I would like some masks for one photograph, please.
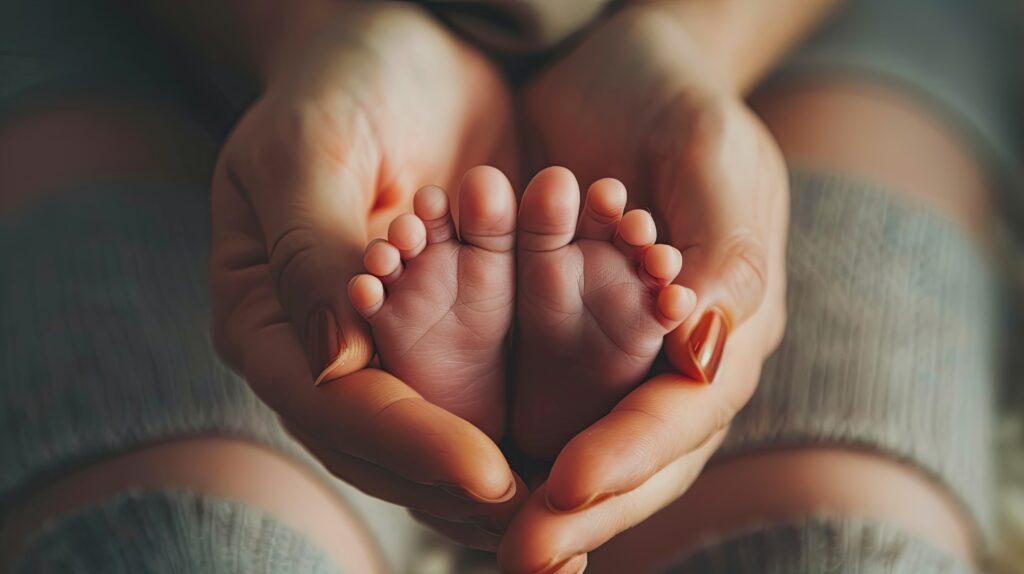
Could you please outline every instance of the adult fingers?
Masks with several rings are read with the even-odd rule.
[[[696,384],[685,376],[674,373],[659,375],[639,386],[616,405],[610,413],[576,436],[564,447],[552,467],[546,489],[549,505],[556,510],[574,511],[636,488],[679,458],[701,447],[711,436],[725,428],[754,391],[760,372],[763,343],[759,338],[758,321],[750,321],[736,331],[720,373],[720,382],[713,385]]]
[[[715,380],[730,333],[757,312],[776,283],[783,283],[784,253],[788,208],[786,172],[777,148],[761,124],[740,102],[726,101],[707,105],[683,118],[702,127],[690,130],[688,139],[682,138],[677,160],[665,162],[656,197],[660,198],[659,212],[666,220],[670,242],[683,252],[685,264],[676,281],[697,292],[698,305],[691,317],[665,339],[666,352],[673,365],[694,380],[709,383]]]
[[[632,490],[605,499],[576,512],[563,512],[551,509],[547,502],[550,496],[549,482],[538,488],[516,516],[503,538],[498,557],[504,571],[512,573],[547,572],[594,550],[621,532],[643,521],[678,498],[695,480],[724,437],[724,430],[715,434],[697,449],[669,464]]]
[[[305,351],[290,317],[279,302],[265,258],[260,260],[262,249],[258,226],[241,219],[239,226],[221,222],[215,234],[210,276],[214,300],[216,337],[233,367],[245,377],[256,393],[292,426],[337,451],[374,463],[410,481],[463,490],[465,496],[483,501],[504,501],[514,495],[514,480],[502,453],[488,437],[471,424],[426,401],[411,388],[387,373],[368,368],[314,387]],[[219,207],[245,207],[230,205],[230,198],[216,197],[213,201],[227,203]]]
[[[367,238],[367,215],[375,190],[373,150],[377,149],[357,108],[350,109],[340,105],[329,114],[311,104],[297,111],[286,105],[268,106],[281,116],[270,120],[260,116],[264,107],[258,106],[246,116],[238,133],[233,134],[217,166],[213,183],[215,198],[240,197],[258,226],[267,270],[273,280],[272,285],[303,346],[310,378],[318,384],[329,378],[352,372],[366,365],[372,356],[372,342],[362,321],[348,303],[345,285],[359,271]],[[215,212],[215,222],[227,227],[238,224],[239,215],[226,207]],[[242,340],[230,340],[228,345],[244,345]]]
[[[304,387],[288,398],[288,418],[303,436],[316,437],[321,455],[330,450],[372,463],[414,483],[435,487],[466,499],[489,503],[500,503],[510,500],[517,492],[515,479],[497,445],[472,424],[427,401],[406,385],[386,372],[366,369],[318,387]]]
[[[529,495],[529,490],[520,478],[513,473],[513,478],[516,483],[515,494],[507,501],[490,503],[467,497],[465,492],[457,488],[441,487],[413,482],[371,462],[341,452],[324,443],[293,428],[288,428],[332,474],[370,496],[449,521],[464,522],[481,525],[491,532],[503,532],[520,506],[524,503]]]

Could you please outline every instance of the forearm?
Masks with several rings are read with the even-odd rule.
[[[725,85],[745,95],[774,66],[781,57],[818,25],[841,0],[635,0],[635,4],[656,7],[670,13],[687,31],[690,39]]]

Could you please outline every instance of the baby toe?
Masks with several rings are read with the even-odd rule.
[[[675,247],[665,244],[657,244],[652,246],[644,252],[640,270],[645,280],[658,287],[662,287],[672,282],[681,271],[683,263],[682,255]]]
[[[384,239],[375,239],[366,248],[363,260],[364,268],[370,273],[379,278],[382,283],[389,284],[398,279],[404,269],[399,249]]]
[[[385,293],[383,285],[377,277],[367,274],[360,274],[351,279],[348,286],[349,299],[353,306],[365,320],[369,320],[382,308],[385,297]]]
[[[671,284],[664,287],[657,297],[657,307],[660,323],[669,331],[677,327],[693,312],[697,302],[696,294],[691,290],[678,284]]]
[[[549,167],[538,173],[528,185],[521,202],[519,213],[518,233],[519,249],[523,251],[538,252],[553,251],[569,244],[575,236],[579,207],[579,188],[575,177],[569,170],[559,167]]]
[[[459,193],[459,229],[461,238],[464,242],[489,251],[500,252],[511,251],[515,244],[516,206],[515,194],[507,178],[498,169],[487,166],[479,166],[468,171],[462,181]]]
[[[417,191],[414,197],[414,212],[422,221],[425,227],[427,245],[450,240],[454,238],[455,234],[453,222],[450,212],[450,207],[447,193],[438,186],[426,186]]]
[[[650,213],[639,208],[628,212],[623,216],[619,224],[614,241],[617,247],[626,255],[639,261],[644,252],[655,242],[657,233],[654,221]]]
[[[407,261],[419,255],[426,246],[426,229],[422,220],[415,215],[406,213],[399,216],[390,224],[388,231],[388,242],[398,249],[402,260]]]
[[[627,193],[624,185],[618,180],[611,178],[604,178],[591,185],[586,196],[577,234],[577,238],[605,241],[611,240],[614,236],[624,212],[627,199]]]

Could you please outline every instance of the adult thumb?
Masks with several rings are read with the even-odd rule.
[[[710,383],[714,381],[731,331],[753,314],[761,305],[766,295],[768,266],[766,250],[758,238],[748,233],[733,233],[717,241],[687,249],[684,253],[684,269],[676,281],[696,291],[698,305],[685,323],[665,337],[665,349],[670,362],[682,374],[699,382]]]
[[[373,344],[366,325],[348,302],[346,286],[350,278],[360,271],[365,237],[351,237],[346,233],[316,225],[323,222],[315,220],[300,222],[277,239],[269,253],[270,269],[281,304],[289,315],[305,348],[311,375],[316,385],[352,373],[365,367],[373,356]],[[336,226],[345,226],[344,220],[337,220]]]
[[[353,172],[345,169],[328,169],[332,164],[311,162],[299,169],[287,170],[302,177],[225,177],[255,213],[265,245],[267,266],[279,306],[267,310],[268,315],[285,313],[306,353],[311,379],[318,385],[364,368],[373,356],[373,345],[368,328],[349,303],[346,288],[349,278],[361,271],[363,251],[367,241],[366,198],[371,194]],[[267,316],[263,324],[276,329],[285,318]]]

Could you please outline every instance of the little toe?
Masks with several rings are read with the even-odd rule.
[[[623,217],[619,224],[614,241],[617,247],[626,255],[639,261],[641,257],[648,248],[654,244],[657,234],[655,224],[650,213],[640,209],[628,211]]]
[[[363,261],[364,268],[379,279],[384,284],[389,284],[398,279],[404,268],[399,249],[384,239],[374,239],[365,250]]]
[[[586,196],[577,234],[577,238],[605,241],[612,239],[623,215],[627,199],[627,193],[624,185],[618,180],[611,178],[604,178],[591,185]]]
[[[436,186],[426,186],[417,191],[414,197],[414,212],[422,221],[426,230],[426,241],[428,245],[453,239],[455,235],[453,222],[451,217],[448,196],[444,190]]]
[[[348,286],[349,299],[353,306],[365,320],[369,320],[383,307],[385,293],[383,285],[377,277],[367,274],[360,274],[351,279]]]
[[[421,253],[427,244],[426,235],[426,229],[424,223],[420,218],[413,214],[406,213],[399,216],[390,224],[388,231],[388,242],[398,249],[402,260],[407,261],[412,259]]]
[[[656,305],[660,321],[667,331],[674,329],[680,325],[693,311],[696,306],[697,300],[696,294],[692,290],[677,284],[670,284],[663,288],[658,296]]]
[[[569,244],[575,235],[579,210],[580,192],[575,176],[567,169],[559,167],[549,167],[538,173],[528,185],[521,201],[519,212],[518,235],[519,247],[521,251],[543,252],[556,250]]]
[[[479,166],[469,170],[464,177],[460,186],[459,197],[459,225],[460,237],[464,242],[489,251],[498,252],[508,252],[514,247],[516,218],[515,211],[515,195],[507,178],[498,169],[488,166]]]
[[[675,247],[665,244],[657,244],[652,246],[644,252],[640,271],[644,276],[644,281],[658,287],[664,287],[673,281],[682,269],[683,261],[681,253]]]

